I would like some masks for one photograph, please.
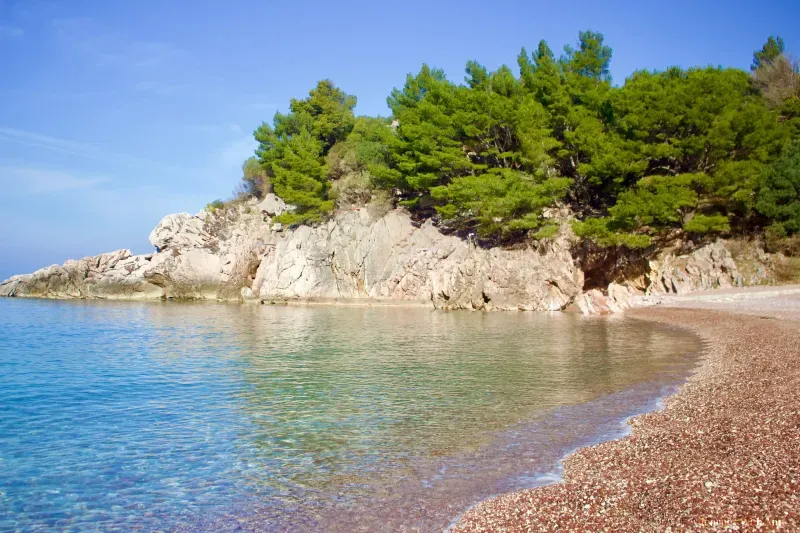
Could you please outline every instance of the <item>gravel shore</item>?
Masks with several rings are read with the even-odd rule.
[[[675,395],[666,399],[664,410],[633,418],[630,436],[580,450],[566,459],[563,483],[507,494],[482,502],[461,517],[453,532],[587,531],[800,531],[800,296],[793,294],[749,299],[745,296],[714,302],[677,302],[665,307],[628,311],[628,316],[687,328],[702,336],[708,346],[697,373]]]

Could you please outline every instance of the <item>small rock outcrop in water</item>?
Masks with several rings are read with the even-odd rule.
[[[142,274],[152,260],[152,255],[133,255],[130,250],[120,250],[78,260],[70,260],[61,265],[53,265],[29,274],[15,276],[0,284],[0,296],[27,296],[53,298],[107,298],[136,299],[159,298],[162,293],[160,288],[147,282]]]
[[[145,255],[134,255],[127,249],[43,268],[31,274],[15,276],[0,284],[0,296],[61,298],[133,299],[185,298],[190,299],[238,299],[241,288],[258,266],[258,256],[270,231],[261,218],[260,205],[242,205],[215,213],[204,211],[195,216],[185,213],[165,216],[150,235],[150,241],[158,252]],[[279,199],[271,198],[271,203],[282,203]]]

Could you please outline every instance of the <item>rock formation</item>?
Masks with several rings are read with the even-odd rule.
[[[687,255],[674,256],[671,252],[663,255],[661,261],[651,261],[649,278],[651,282],[647,291],[651,294],[685,294],[696,291],[714,288],[727,288],[744,285],[744,279],[738,271],[737,266],[730,254],[721,241],[716,242],[700,248]]]
[[[130,250],[119,250],[92,257],[68,261],[61,265],[53,265],[29,274],[14,276],[0,284],[0,296],[60,298],[103,298],[126,299],[146,299],[159,298],[162,294],[161,289],[145,280],[142,274],[152,260],[152,255],[133,255]]]
[[[649,271],[644,280],[646,287],[641,289],[642,280],[631,280],[626,283],[609,283],[605,293],[595,288],[577,297],[574,304],[583,314],[602,314],[618,312],[627,308],[655,304],[661,300],[661,296],[672,294],[678,295],[715,288],[727,288],[744,285],[744,279],[731,255],[720,240],[699,248],[687,254],[679,255],[669,250],[662,252],[659,258],[649,261]]]
[[[150,234],[150,243],[157,249],[154,254],[133,256],[128,249],[45,268],[28,275],[16,276],[0,284],[0,296],[33,296],[53,298],[99,298],[142,299],[165,298],[239,300],[269,302],[316,299],[325,300],[395,300],[422,303],[445,309],[496,309],[559,310],[570,304],[582,290],[583,276],[571,257],[569,239],[563,235],[547,245],[512,250],[479,248],[467,241],[440,233],[430,222],[418,226],[404,213],[396,210],[374,220],[366,208],[341,212],[325,225],[284,230],[270,218],[289,208],[279,198],[269,194],[265,200],[192,215],[186,213],[167,215]]]
[[[43,268],[31,274],[15,276],[0,284],[0,296],[65,298],[155,299],[162,298],[236,300],[269,303],[300,301],[392,301],[421,303],[443,309],[560,310],[569,306],[586,314],[602,314],[657,302],[663,294],[682,294],[696,290],[740,285],[744,282],[725,246],[719,241],[683,255],[667,251],[649,263],[649,273],[636,279],[620,281],[583,293],[584,275],[573,255],[569,229],[566,225],[556,238],[539,244],[511,249],[484,249],[467,240],[442,234],[430,221],[420,225],[399,209],[375,219],[366,208],[341,211],[325,224],[285,229],[271,221],[272,217],[292,208],[270,193],[262,202],[251,201],[195,214],[182,213],[165,216],[149,236],[155,253],[136,256],[126,249]]]
[[[150,234],[150,242],[156,249],[155,254],[133,255],[130,250],[121,250],[47,267],[30,274],[12,277],[0,284],[0,296],[61,298],[130,299],[182,298],[189,299],[238,299],[241,288],[258,265],[252,265],[263,247],[263,240],[270,232],[260,213],[261,209],[279,210],[285,208],[281,201],[273,197],[258,204],[241,205],[213,212],[204,211],[194,216],[187,213],[167,215]]]
[[[443,235],[429,221],[417,227],[407,215],[399,211],[392,211],[377,220],[372,219],[367,209],[356,209],[339,214],[326,224],[313,228],[305,226],[274,235],[261,262],[251,290],[244,291],[247,297],[265,301],[312,298],[329,299],[377,299],[428,302],[440,309],[499,309],[558,310],[564,308],[582,290],[583,276],[571,257],[568,239],[561,237],[545,247],[514,250],[495,249],[485,250],[456,237]]]

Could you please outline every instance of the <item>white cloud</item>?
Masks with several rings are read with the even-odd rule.
[[[0,140],[10,142],[47,149],[53,151],[88,157],[94,157],[96,149],[88,145],[81,143],[57,138],[49,136],[6,127],[0,126]]]

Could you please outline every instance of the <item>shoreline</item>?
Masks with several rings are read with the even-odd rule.
[[[564,482],[566,468],[565,463],[571,456],[585,449],[622,440],[631,436],[634,430],[633,425],[634,420],[645,415],[663,410],[667,401],[678,393],[698,372],[708,352],[708,342],[696,332],[688,328],[669,323],[657,322],[660,326],[696,337],[699,347],[697,351],[692,353],[692,357],[696,364],[678,381],[669,384],[663,385],[660,394],[652,396],[649,405],[636,410],[627,416],[618,418],[618,428],[612,433],[598,434],[590,441],[571,448],[560,456],[552,469],[544,471],[536,476],[534,485],[530,487],[505,493],[497,493],[484,500],[476,502],[454,517],[442,533],[451,533],[462,530],[456,528],[462,518],[477,508],[489,501],[519,492],[539,489]],[[619,319],[626,318],[631,321],[640,321],[648,324],[654,321],[637,317],[627,316],[622,311],[608,315],[588,315],[583,318],[590,320],[601,319]]]
[[[800,303],[800,299],[792,289],[776,294],[762,295],[758,290],[717,293],[719,298],[697,295],[674,299],[660,306],[625,311],[627,317],[683,328],[700,337],[705,345],[696,370],[675,393],[662,399],[663,408],[629,419],[630,432],[623,437],[577,450],[564,460],[562,480],[549,485],[500,495],[477,504],[458,517],[450,531],[457,533],[477,531],[628,531],[711,530],[762,528],[769,531],[792,530],[800,527]]]
[[[144,297],[140,298],[114,297],[103,298],[99,297],[57,297],[21,295],[4,297],[0,295],[0,299],[15,300],[47,301],[64,302],[108,302],[112,303],[121,302],[175,304],[198,304],[251,305],[304,307],[308,306],[331,307],[395,307],[437,309],[431,301],[419,300],[406,300],[382,298],[327,298],[319,297],[297,298],[276,298],[268,300],[251,299],[187,298]],[[505,311],[500,308],[496,311]],[[449,309],[441,309],[445,312]]]
[[[581,313],[574,302],[560,309],[542,310],[534,310],[523,308],[486,307],[482,308],[459,308],[437,307],[432,300],[422,300],[366,297],[360,298],[336,297],[317,297],[227,298],[124,296],[117,295],[105,297],[95,296],[72,296],[68,297],[33,295],[22,294],[10,296],[0,296],[5,299],[96,302],[147,302],[185,304],[200,303],[303,307],[311,306],[322,307],[388,307],[423,308],[444,311],[519,312],[550,313]],[[795,295],[800,296],[800,284],[753,286],[744,288],[712,289],[678,295],[670,293],[657,295],[652,301],[639,303],[621,310],[597,313],[590,313],[585,316],[623,316],[627,313],[635,313],[645,309],[664,308],[700,308],[708,310],[724,310],[723,306],[743,303],[750,306],[758,301],[763,301]],[[747,308],[738,307],[737,312],[747,312]]]

